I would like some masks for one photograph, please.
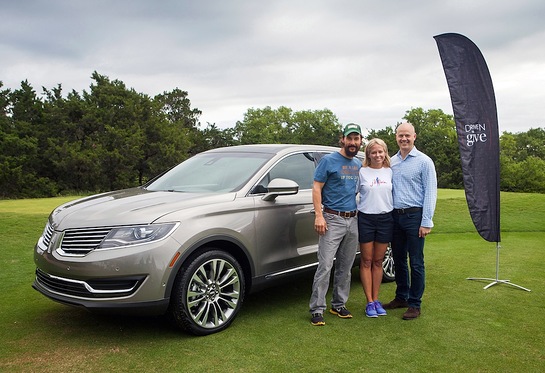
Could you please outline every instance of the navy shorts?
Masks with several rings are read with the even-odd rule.
[[[386,243],[391,242],[393,235],[393,230],[394,222],[392,213],[378,214],[365,214],[361,212],[358,212],[358,227],[359,241],[360,243],[375,242]]]

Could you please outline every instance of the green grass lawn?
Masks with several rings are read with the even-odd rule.
[[[501,193],[501,217],[502,235],[499,277],[530,289],[530,293],[502,283],[483,291],[489,281],[468,281],[467,277],[495,277],[496,261],[496,244],[485,241],[477,234],[470,219],[463,191],[440,189],[433,233],[426,240],[427,285],[423,300],[421,318],[411,321],[402,321],[403,310],[391,310],[386,317],[371,319],[364,317],[364,295],[355,269],[348,307],[356,316],[346,321],[326,313],[326,327],[312,327],[309,322],[308,305],[312,275],[303,276],[291,283],[248,296],[238,317],[226,331],[205,337],[194,337],[174,328],[165,317],[131,317],[93,314],[53,302],[31,288],[34,275],[33,246],[40,235],[50,210],[71,197],[0,202],[0,227],[3,233],[0,244],[0,372],[286,372],[361,372],[545,372],[545,194]],[[394,297],[395,283],[382,285],[381,298],[387,302]]]

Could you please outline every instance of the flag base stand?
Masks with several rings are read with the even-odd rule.
[[[486,281],[492,281],[490,284],[486,285],[483,289],[485,290],[497,284],[504,284],[512,286],[517,288],[523,290],[530,292],[531,290],[516,284],[510,282],[510,280],[500,280],[499,277],[499,258],[500,246],[498,241],[496,244],[497,253],[496,254],[496,277],[495,279],[491,278],[467,278],[467,280]]]

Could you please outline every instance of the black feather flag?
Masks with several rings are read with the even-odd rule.
[[[487,65],[479,49],[473,42],[463,35],[452,33],[433,36],[437,43],[451,98],[456,126],[462,167],[466,198],[472,220],[479,234],[486,240],[492,242],[500,242],[500,188],[499,141],[497,111],[493,85]]]

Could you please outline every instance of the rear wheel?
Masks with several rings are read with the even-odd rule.
[[[395,280],[395,270],[393,257],[392,252],[391,244],[388,244],[388,247],[385,254],[382,265],[383,271],[383,282],[391,282]]]
[[[245,292],[244,275],[241,266],[233,256],[223,251],[217,250],[210,250],[198,256],[182,267],[175,281],[172,296],[172,314],[178,326],[196,335],[206,335],[218,332],[227,328],[235,318],[243,302]]]

